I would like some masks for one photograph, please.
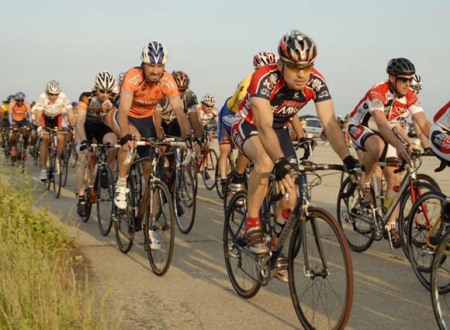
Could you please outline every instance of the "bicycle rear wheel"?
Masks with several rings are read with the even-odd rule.
[[[225,262],[228,276],[233,287],[239,296],[247,299],[251,298],[257,294],[261,286],[259,279],[258,266],[250,252],[246,252],[242,249],[246,246],[245,232],[247,209],[247,192],[241,191],[235,194],[231,199],[225,217],[223,235],[223,246]]]
[[[114,196],[115,192],[114,187],[114,180],[112,172],[108,165],[104,165],[100,167],[97,173],[96,183],[97,199],[96,203],[97,207],[97,218],[100,231],[103,236],[107,236],[111,230],[112,226],[112,216],[114,209]]]
[[[220,199],[224,199],[224,193],[223,188],[221,183],[221,179],[219,169],[219,167],[217,163],[215,174],[216,185],[215,187],[218,195]],[[226,174],[228,178],[228,174],[234,169],[232,166],[231,159],[229,155],[226,159]]]
[[[443,235],[440,220],[442,204],[445,199],[445,195],[439,192],[427,192],[418,199],[412,208],[409,216],[407,234],[407,252],[411,265],[416,276],[422,285],[429,290],[431,288],[430,279],[430,274],[435,250]]]
[[[208,149],[204,156],[203,162],[201,168],[201,174],[203,181],[204,184],[207,190],[211,190],[215,188],[216,182],[215,177],[217,164],[218,160],[217,154],[214,149]]]
[[[330,329],[343,329],[347,323],[350,315],[353,297],[353,271],[350,251],[341,228],[329,212],[323,209],[309,206],[306,222],[299,218],[290,241],[288,269],[290,294],[298,317],[304,328],[309,329],[323,328]],[[301,245],[300,253],[295,257],[293,252],[298,245],[298,239]]]
[[[445,235],[436,250],[433,261],[431,271],[431,295],[434,314],[439,327],[439,329],[449,329],[450,325],[450,248],[450,230]]]
[[[159,276],[164,275],[169,269],[173,255],[175,234],[175,214],[171,197],[169,190],[166,184],[158,179],[156,179],[150,185],[151,191],[146,202],[144,217],[145,221],[144,225],[145,247],[150,265],[154,273]]]
[[[349,177],[347,177],[343,182],[339,191],[337,203],[337,219],[342,229],[350,248],[354,251],[358,252],[362,252],[368,249],[373,243],[375,236],[375,232],[371,226],[374,222],[372,210],[363,205],[360,201],[360,196],[362,196],[359,185],[354,186]]]
[[[174,199],[176,222],[179,229],[183,234],[188,234],[191,230],[194,223],[196,211],[196,197],[194,183],[189,169],[183,166],[181,166],[175,170],[174,190],[173,193]]]

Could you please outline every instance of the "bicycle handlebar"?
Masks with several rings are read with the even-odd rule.
[[[193,152],[191,148],[187,148],[186,142],[184,141],[177,140],[174,138],[168,138],[163,141],[156,141],[152,138],[148,139],[144,139],[139,141],[134,141],[132,149],[128,153],[126,158],[123,164],[126,165],[130,164],[133,157],[132,156],[136,147],[142,146],[155,147],[163,146],[172,147],[183,147],[187,149],[187,153],[186,157],[182,163],[183,166],[187,166],[190,162],[192,157],[192,152]]]

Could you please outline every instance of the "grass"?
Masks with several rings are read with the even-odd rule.
[[[117,316],[105,317],[104,308],[107,298],[107,292],[100,298],[94,297],[89,289],[89,280],[87,275],[75,275],[88,273],[76,271],[77,267],[84,267],[76,262],[83,259],[76,256],[76,244],[63,227],[58,227],[45,211],[37,211],[34,207],[27,174],[11,173],[11,168],[0,166],[0,329],[119,329],[120,321]],[[4,177],[9,175],[9,181]]]

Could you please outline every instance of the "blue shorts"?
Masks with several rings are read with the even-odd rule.
[[[218,136],[218,142],[219,144],[224,143],[230,143],[231,129],[235,116],[235,114],[230,111],[227,106],[227,100],[221,109],[219,113],[219,118],[217,126]]]

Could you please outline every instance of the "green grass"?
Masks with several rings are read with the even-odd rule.
[[[83,266],[75,262],[83,259],[75,256],[76,247],[74,241],[62,227],[57,226],[45,211],[36,211],[33,204],[29,183],[26,182],[27,174],[11,173],[11,168],[0,166],[0,329],[117,329],[121,326],[118,317],[105,317],[104,308],[107,298],[107,292],[102,298],[94,297],[89,291],[89,278],[83,270]],[[11,179],[5,180],[6,175]],[[13,187],[10,183],[15,182]]]

